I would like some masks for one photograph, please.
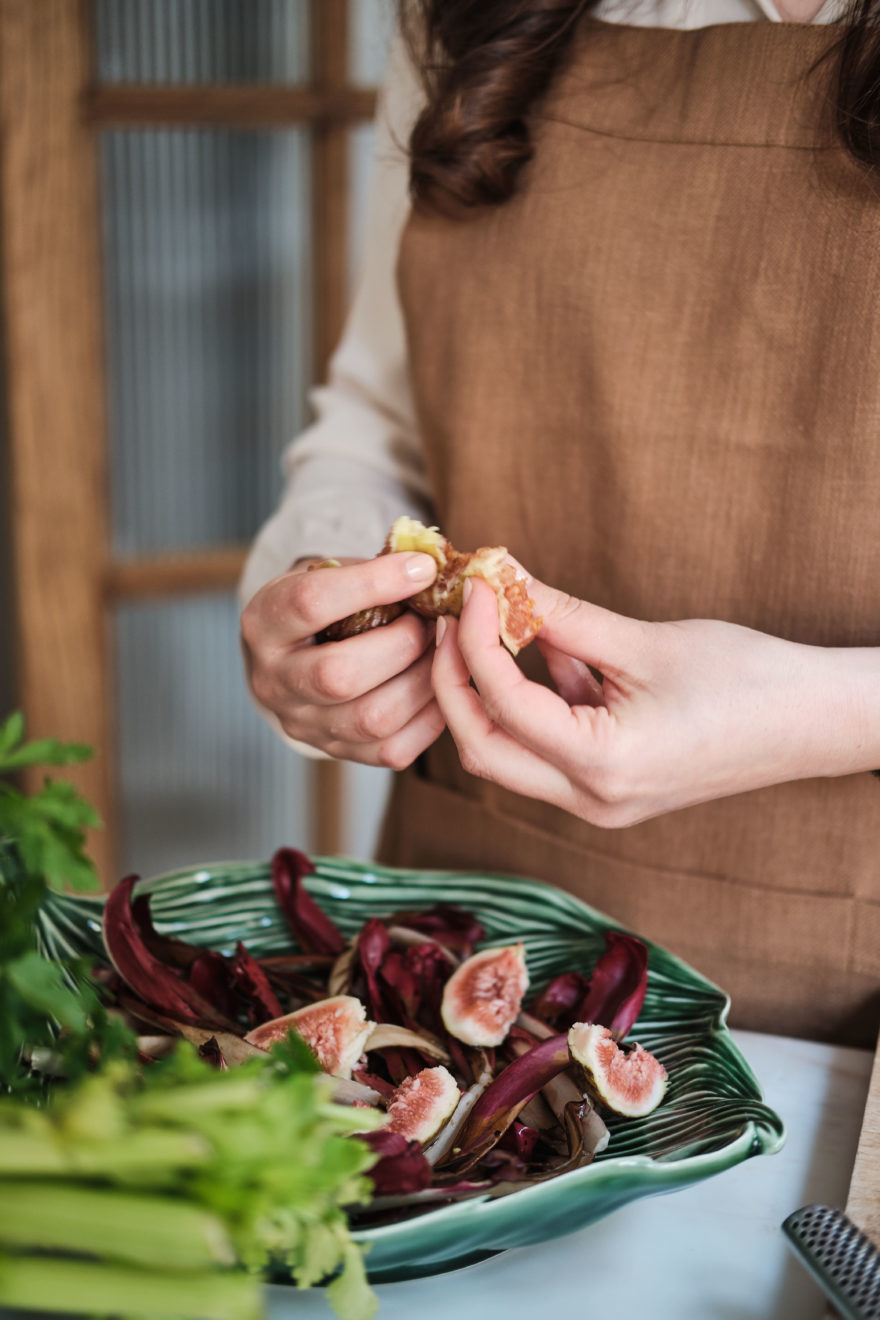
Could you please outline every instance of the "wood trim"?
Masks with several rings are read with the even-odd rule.
[[[880,1246],[880,1041],[875,1055],[857,1151],[846,1204],[846,1214],[876,1245]]]
[[[231,546],[192,552],[145,556],[112,562],[106,570],[105,595],[109,602],[214,591],[233,591],[239,581],[247,553],[247,547]]]
[[[106,827],[87,840],[105,885],[115,874],[114,820],[115,740],[110,710],[114,708],[109,636],[102,591],[108,554],[105,403],[96,144],[80,113],[83,91],[91,79],[89,10],[85,0],[0,0],[0,235],[3,276],[3,319],[8,417],[12,554],[16,586],[14,611],[19,695],[31,735],[82,741],[97,747],[96,760],[64,771],[100,812]],[[24,781],[32,789],[42,775],[36,771]]]
[[[349,131],[346,125],[326,120],[316,123],[313,138],[313,221],[314,287],[313,291],[314,379],[323,379],[332,353],[341,334],[346,308],[347,236],[349,173]],[[312,62],[315,92],[322,96],[334,96],[348,81],[349,39],[349,0],[311,0]],[[333,854],[342,851],[345,789],[343,769],[339,762],[327,761],[315,763],[315,847],[318,853]]]
[[[270,128],[302,123],[346,125],[371,119],[375,111],[376,95],[374,91],[343,86],[309,88],[261,84],[114,85],[104,84],[91,89],[82,101],[85,122],[94,128],[131,127],[158,125],[201,125],[243,128]]]

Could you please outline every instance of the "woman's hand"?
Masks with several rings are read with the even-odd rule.
[[[708,620],[652,624],[625,618],[556,591],[533,579],[528,589],[544,622],[537,641],[558,691],[527,681],[498,640],[496,602],[490,589],[475,579],[459,621],[440,621],[433,671],[434,691],[466,770],[524,795],[547,801],[597,825],[616,828],[699,802],[797,778],[844,774],[880,765],[880,651],[872,648],[821,648],[789,642],[739,626]],[[604,675],[599,686],[590,667]]]
[[[433,581],[437,565],[428,554],[402,553],[310,572],[305,562],[261,589],[242,612],[241,629],[251,686],[257,700],[277,717],[285,733],[335,757],[399,769],[409,765],[441,732],[445,724],[431,689],[432,627],[409,610],[392,623],[346,640],[315,645],[315,633],[356,611],[405,599]]]

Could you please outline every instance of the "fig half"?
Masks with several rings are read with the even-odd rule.
[[[652,1112],[660,1103],[665,1095],[667,1080],[666,1070],[655,1057],[638,1044],[623,1049],[616,1043],[609,1028],[590,1023],[575,1023],[568,1032],[568,1043],[571,1057],[580,1067],[586,1088],[593,1098],[611,1112],[627,1117],[642,1117]]]
[[[422,1070],[413,1076],[406,1078],[395,1091],[387,1107],[388,1120],[387,1130],[399,1133],[408,1139],[424,1143],[435,1135],[456,1109],[461,1097],[457,1082],[444,1066],[438,1066]]]
[[[448,1032],[464,1043],[472,1046],[493,1047],[502,1043],[516,1018],[529,983],[525,959],[524,945],[520,944],[482,950],[462,962],[445,984],[441,1004],[441,1017]]]
[[[340,1078],[350,1078],[353,1069],[363,1054],[366,1042],[376,1024],[367,1020],[365,1006],[355,996],[339,995],[312,1004],[286,1015],[264,1023],[249,1032],[244,1040],[268,1050],[275,1041],[284,1040],[291,1031],[295,1031],[311,1048],[324,1072]]]

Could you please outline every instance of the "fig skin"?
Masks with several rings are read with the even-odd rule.
[[[461,1094],[454,1078],[444,1066],[438,1066],[422,1070],[413,1076],[405,1078],[396,1090],[387,1107],[388,1120],[386,1130],[398,1133],[408,1139],[424,1143],[434,1136],[457,1108]]]
[[[456,969],[445,985],[441,1005],[441,1016],[448,1033],[468,1045],[488,1048],[501,1045],[518,1015],[529,983],[523,943],[479,951],[467,959]]]
[[[323,1071],[339,1078],[350,1079],[354,1068],[363,1054],[366,1042],[376,1025],[367,1019],[365,1006],[355,996],[339,995],[306,1006],[289,1014],[262,1024],[250,1031],[244,1040],[267,1050],[274,1042],[285,1039],[294,1030],[312,1049]]]
[[[664,1097],[667,1083],[667,1074],[662,1064],[638,1043],[623,1049],[616,1043],[610,1029],[594,1023],[575,1023],[568,1032],[569,1052],[580,1070],[587,1090],[593,1099],[607,1110],[624,1117],[643,1117],[658,1107]]]

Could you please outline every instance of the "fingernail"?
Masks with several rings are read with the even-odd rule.
[[[436,621],[435,632],[435,644],[438,648],[441,644],[445,635],[447,624],[445,616],[439,616]]]
[[[466,579],[463,584],[462,593],[462,598],[463,604],[466,604],[470,597],[473,585],[470,579]]]
[[[405,565],[405,570],[409,578],[416,581],[427,581],[435,576],[436,565],[434,560],[430,555],[422,553],[413,553],[408,556]]]

